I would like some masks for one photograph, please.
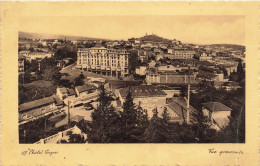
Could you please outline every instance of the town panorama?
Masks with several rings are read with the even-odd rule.
[[[230,44],[212,44],[204,45],[185,43],[177,39],[170,39],[153,34],[145,34],[141,37],[122,40],[96,39],[92,38],[88,39],[66,36],[54,38],[44,38],[25,32],[19,32],[18,60],[19,86],[19,142],[30,144],[97,143],[245,143],[245,46]]]

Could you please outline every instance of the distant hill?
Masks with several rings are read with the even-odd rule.
[[[212,45],[207,45],[205,46],[216,47],[220,47],[231,48],[241,50],[245,50],[245,46],[241,45],[231,44],[210,44]]]
[[[169,41],[169,40],[162,37],[160,37],[156,35],[152,34],[153,35],[146,35],[142,37],[139,38],[139,40],[144,41],[161,42]]]
[[[35,33],[25,32],[19,31],[19,38],[34,39],[65,39],[66,37],[66,40],[108,40],[106,39],[94,38],[78,36],[62,35],[56,35],[40,33]]]

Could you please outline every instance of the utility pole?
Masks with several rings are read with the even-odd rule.
[[[190,104],[190,65],[188,68],[188,92],[187,107],[187,123],[190,123],[190,108],[189,110]]]

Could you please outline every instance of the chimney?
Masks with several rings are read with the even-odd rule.
[[[188,90],[187,94],[188,92],[187,106],[187,117],[186,121],[189,125],[190,121],[190,109],[189,111],[190,103],[190,67],[189,65],[188,72]]]

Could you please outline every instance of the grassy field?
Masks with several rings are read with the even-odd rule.
[[[29,88],[27,87],[32,87],[35,86],[33,87],[47,88],[54,85],[52,83],[51,81],[40,80],[38,80],[33,82],[25,84],[24,83],[24,87]]]

